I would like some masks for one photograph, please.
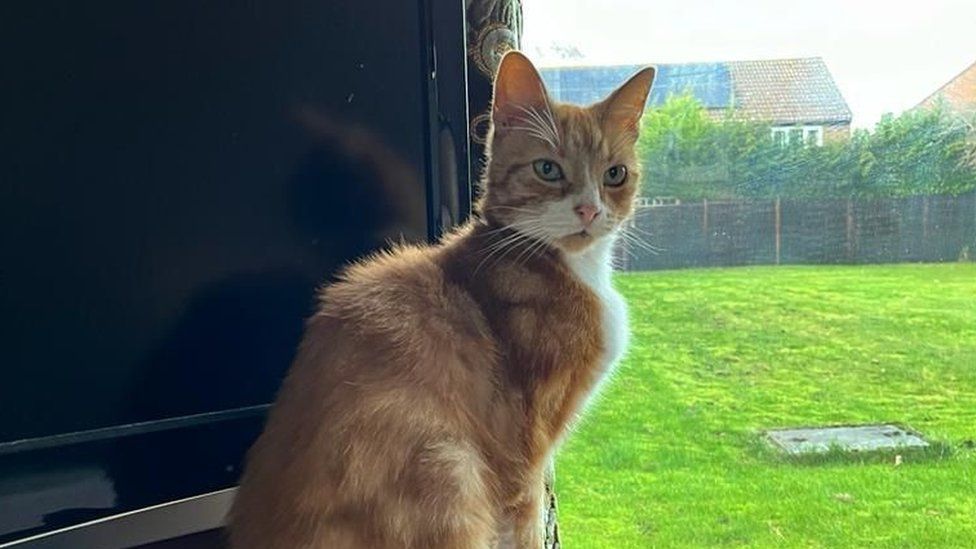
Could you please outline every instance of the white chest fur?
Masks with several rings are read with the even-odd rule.
[[[593,394],[598,392],[600,384],[607,379],[613,368],[626,350],[629,338],[629,330],[626,305],[622,297],[613,287],[611,281],[612,268],[611,259],[613,238],[606,238],[581,253],[565,256],[569,266],[579,279],[595,293],[599,299],[601,307],[603,340],[604,351],[602,356],[601,373]]]

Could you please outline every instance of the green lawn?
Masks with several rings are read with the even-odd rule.
[[[633,338],[628,357],[559,454],[557,465],[560,531],[566,549],[646,547],[976,547],[976,264],[845,267],[762,267],[621,274],[615,281],[630,303]],[[838,459],[803,464],[781,459],[756,442],[758,429],[863,422],[896,422],[918,430],[943,446],[929,455],[908,455],[899,467],[890,459],[867,461]]]

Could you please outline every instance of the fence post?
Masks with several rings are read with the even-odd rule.
[[[922,245],[925,247],[928,239],[929,233],[929,196],[924,194],[922,201],[922,235],[923,241]]]
[[[702,202],[703,204],[703,210],[702,231],[703,235],[707,240],[709,222],[708,213],[709,213],[708,206],[708,201],[706,197]]]
[[[847,198],[846,221],[846,252],[848,261],[852,263],[854,262],[854,223],[853,200],[850,196]]]
[[[775,200],[775,262],[777,266],[781,263],[781,200],[779,196]]]

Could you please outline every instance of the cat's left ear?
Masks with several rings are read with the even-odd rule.
[[[647,67],[636,74],[629,79],[600,104],[603,114],[603,122],[606,128],[621,132],[632,132],[636,134],[656,72],[654,67]]]

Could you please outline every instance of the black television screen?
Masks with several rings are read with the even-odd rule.
[[[443,34],[452,63],[463,66],[463,16],[459,5],[433,18],[430,2],[394,0],[370,3],[260,0],[253,2],[77,2],[38,0],[0,5],[0,239],[3,249],[0,299],[0,542],[234,485],[243,453],[257,433],[313,306],[315,289],[347,262],[384,244],[388,238],[427,239],[465,210],[467,178],[462,168],[452,191],[434,186],[438,154],[467,161],[463,70],[454,71],[457,82],[436,82],[432,77],[434,38]],[[443,80],[452,74],[446,61]]]

